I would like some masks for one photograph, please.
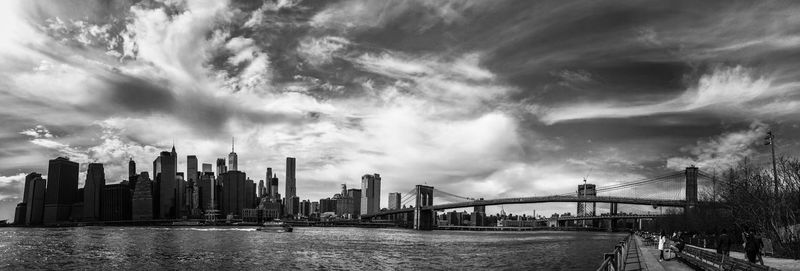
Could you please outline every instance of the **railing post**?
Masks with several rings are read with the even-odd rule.
[[[609,263],[606,266],[605,270],[618,270],[613,264],[615,261],[615,253],[605,253],[604,256],[604,261],[606,261]]]

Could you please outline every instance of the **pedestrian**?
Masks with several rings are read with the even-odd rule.
[[[764,265],[763,258],[763,249],[764,247],[763,240],[760,233],[758,234],[754,234],[755,241],[757,248],[757,256],[758,262],[762,265]]]
[[[719,246],[718,250],[722,252],[720,253],[726,256],[729,256],[731,243],[730,237],[728,236],[727,231],[726,229],[723,229],[718,239],[718,246]]]
[[[754,263],[756,263],[757,259],[757,255],[759,251],[758,242],[757,242],[753,232],[746,232],[745,235],[745,241],[746,239],[745,248],[745,253],[747,258],[749,262]]]
[[[662,229],[658,242],[658,248],[660,252],[659,261],[665,260],[664,255],[664,248],[666,240],[666,235],[664,231]]]

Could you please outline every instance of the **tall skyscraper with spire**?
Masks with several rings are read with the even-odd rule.
[[[228,161],[229,165],[228,167],[228,171],[238,171],[238,156],[235,152],[234,147],[234,138],[232,138],[232,148],[231,152],[228,157]]]
[[[179,198],[176,197],[178,185],[177,182],[177,153],[173,144],[171,152],[164,151],[160,153],[160,155],[154,162],[154,176],[158,185],[157,198],[157,207],[158,213],[156,214],[158,218],[173,218],[177,217],[178,211],[178,203]]]

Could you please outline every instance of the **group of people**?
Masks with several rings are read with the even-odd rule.
[[[744,252],[748,261],[752,263],[757,263],[764,264],[762,256],[763,255],[764,243],[759,235],[753,231],[745,229],[742,233]],[[733,242],[731,237],[724,228],[719,236],[716,237],[716,252],[730,257],[730,252]],[[658,237],[658,249],[660,252],[659,261],[665,260],[664,253],[666,249],[667,243],[670,239],[662,230]],[[674,234],[672,239],[677,240],[676,248],[682,251],[683,243],[680,234]]]

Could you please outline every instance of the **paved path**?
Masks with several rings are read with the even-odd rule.
[[[800,260],[788,259],[782,258],[778,258],[763,256],[764,265],[781,270],[790,271],[800,271]],[[734,258],[746,260],[744,253],[740,252],[731,251],[730,256]],[[714,249],[704,248],[694,246],[697,248],[709,251],[715,251]]]
[[[648,270],[659,271],[664,270],[693,271],[694,269],[677,260],[673,259],[668,259],[668,260],[659,262],[658,260],[660,252],[656,246],[644,246],[642,241],[639,236],[635,236],[637,246],[639,247],[641,258],[640,262],[643,262],[643,269],[639,270]],[[674,254],[671,255],[674,257]]]

